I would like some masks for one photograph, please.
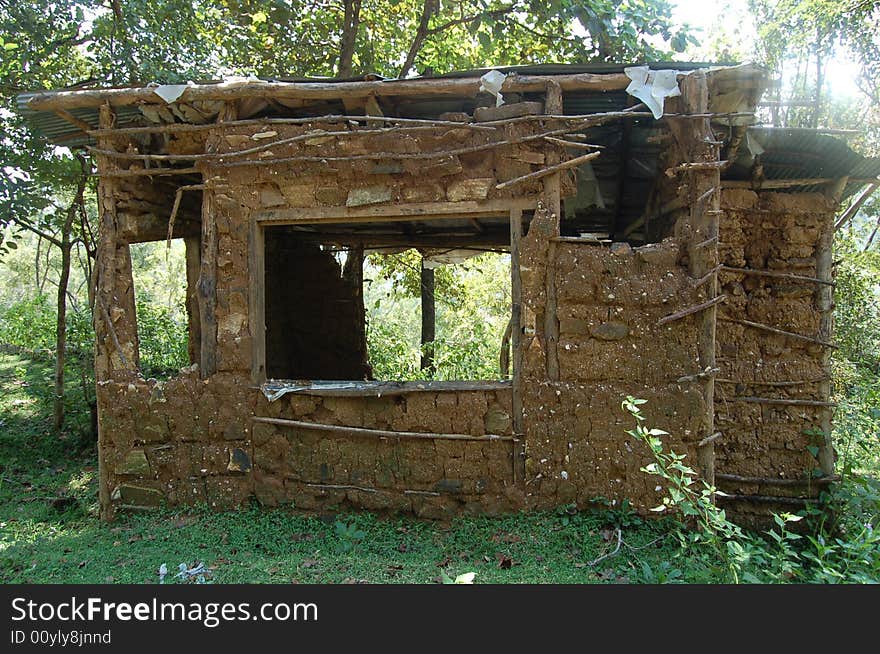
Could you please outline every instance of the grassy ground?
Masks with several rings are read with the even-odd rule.
[[[82,410],[82,392],[76,379],[70,385],[71,416],[65,433],[56,437],[51,430],[51,362],[0,353],[0,583],[158,583],[160,566],[167,566],[166,583],[206,581],[220,583],[431,583],[473,571],[477,583],[612,583],[717,582],[727,577],[708,553],[680,547],[669,522],[656,520],[646,522],[625,511],[576,512],[568,510],[493,518],[463,517],[447,523],[365,514],[309,516],[289,510],[254,507],[222,513],[191,509],[123,516],[110,525],[98,521],[95,449]],[[179,565],[204,565],[204,575],[176,579]]]

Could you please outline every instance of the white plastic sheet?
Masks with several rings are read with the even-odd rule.
[[[496,70],[492,70],[484,74],[480,79],[480,86],[479,91],[484,92],[488,92],[496,98],[496,107],[501,106],[504,102],[503,97],[500,91],[506,78],[505,74]]]
[[[639,99],[649,108],[656,120],[663,116],[665,98],[682,95],[677,83],[678,70],[660,70],[652,71],[646,65],[637,67],[629,67],[624,69],[625,74],[632,80],[626,89],[627,93]]]

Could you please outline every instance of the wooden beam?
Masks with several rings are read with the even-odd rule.
[[[826,485],[840,480],[840,477],[835,475],[817,478],[799,479],[770,478],[743,476],[725,473],[716,473],[717,480],[749,484],[784,486],[795,486]]]
[[[388,96],[408,97],[419,96],[474,97],[478,94],[481,83],[479,77],[381,81],[331,82],[281,82],[253,81],[195,85],[186,89],[176,102],[219,101],[227,102],[252,97],[262,97],[282,100],[291,99],[333,100],[345,98],[362,98]],[[167,104],[152,88],[139,88],[62,91],[38,93],[28,101],[28,108],[38,111],[49,111],[87,107],[97,107],[106,103],[113,107],[132,106],[143,104]],[[502,86],[501,93],[518,92],[543,92],[550,80],[566,91],[617,91],[625,89],[631,81],[624,73],[596,74],[588,73],[544,76],[514,74],[508,75]]]
[[[545,277],[545,293],[546,301],[544,315],[544,328],[547,378],[552,381],[559,381],[560,371],[558,350],[559,330],[556,281],[556,253],[557,245],[553,240],[548,244]],[[547,168],[506,183],[507,185],[528,179],[533,179],[538,175],[543,176],[543,194],[546,205],[552,216],[553,225],[551,237],[559,236],[562,210],[561,189],[560,156],[554,149],[546,153]],[[549,81],[546,86],[545,103],[546,114],[563,114],[563,89],[557,82]],[[565,163],[566,169],[579,165],[575,162],[596,156],[600,153],[591,153],[581,157],[577,157]]]
[[[200,351],[201,347],[201,322],[199,313],[198,282],[200,267],[201,248],[199,236],[190,236],[185,238],[186,268],[186,306],[188,318],[188,350],[190,363],[200,363],[201,359]]]
[[[697,344],[699,366],[703,371],[716,368],[716,339],[717,307],[720,297],[717,270],[719,259],[718,249],[720,190],[720,157],[709,118],[696,118],[688,121],[676,121],[670,124],[684,150],[686,159],[679,167],[688,177],[687,192],[691,194],[688,245],[689,273],[692,278],[702,280],[706,275],[710,277],[707,288],[708,302],[696,307],[701,313]],[[709,91],[705,72],[698,70],[684,78],[681,83],[683,113],[699,115],[708,111]],[[697,447],[697,457],[701,475],[710,486],[714,485],[715,463],[714,441],[704,439]],[[703,379],[703,396],[706,412],[702,433],[715,433],[714,394],[714,374]]]
[[[266,325],[265,296],[265,235],[258,221],[251,219],[249,230],[248,285],[249,312],[248,323],[252,339],[252,349],[251,378],[254,383],[262,383],[266,378]]]
[[[522,391],[522,370],[523,364],[522,337],[522,288],[520,262],[522,231],[522,208],[511,208],[510,213],[511,288],[511,338],[512,360],[512,423],[514,435],[524,435],[524,425]],[[518,442],[513,453],[514,481],[525,478],[525,458],[522,443]]]
[[[198,285],[199,313],[201,322],[200,375],[203,380],[216,373],[217,368],[217,349],[218,329],[216,313],[217,291],[217,272],[218,238],[216,223],[217,206],[216,189],[210,188],[203,191],[200,272]],[[227,102],[221,110],[217,120],[218,123],[235,119],[236,107],[234,103]],[[206,142],[206,149],[209,153],[217,150],[219,143],[219,137],[209,138]]]
[[[536,206],[537,198],[520,197],[508,199],[495,199],[476,201],[378,204],[374,205],[355,207],[340,206],[330,207],[271,209],[258,213],[256,219],[263,224],[330,223],[393,221],[448,219],[452,217],[470,218],[475,217],[496,217],[507,216],[512,209],[531,210]]]

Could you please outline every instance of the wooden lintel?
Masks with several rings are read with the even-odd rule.
[[[513,198],[476,201],[415,203],[409,204],[381,204],[357,207],[343,207],[290,208],[266,210],[257,215],[256,220],[262,224],[331,223],[342,223],[364,221],[395,221],[443,219],[455,218],[506,217],[512,209],[533,210],[537,202],[537,198]]]

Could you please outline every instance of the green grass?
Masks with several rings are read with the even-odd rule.
[[[372,515],[368,513],[309,515],[290,509],[267,509],[254,505],[237,511],[215,512],[199,507],[120,516],[112,525],[98,521],[95,446],[88,431],[81,390],[74,374],[70,387],[70,427],[57,436],[51,430],[51,361],[0,353],[0,583],[158,583],[160,565],[167,565],[166,583],[179,583],[175,576],[179,565],[205,564],[205,581],[220,583],[434,583],[444,574],[453,578],[463,573],[476,572],[475,583],[710,583],[728,580],[724,570],[705,550],[681,548],[671,520],[644,521],[623,509],[579,512],[563,507],[556,511],[512,515],[498,518],[461,517],[449,522],[427,521],[409,517]],[[852,516],[854,523],[876,520],[877,493],[870,490],[870,516]],[[873,541],[866,546],[857,541],[854,556],[880,557]]]

